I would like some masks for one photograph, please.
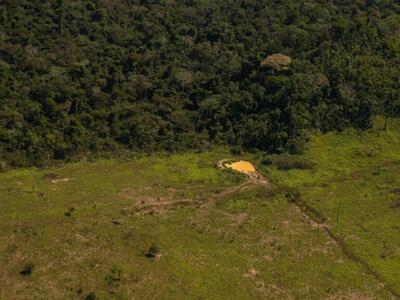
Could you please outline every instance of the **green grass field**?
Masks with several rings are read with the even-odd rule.
[[[364,132],[360,132],[349,130],[343,133],[331,133],[314,137],[308,150],[302,158],[311,161],[315,164],[315,168],[308,170],[291,170],[285,171],[269,166],[264,171],[269,172],[271,177],[278,183],[284,186],[289,186],[299,190],[303,200],[327,219],[327,223],[335,234],[342,239],[352,252],[368,264],[396,293],[400,294],[400,167],[400,120],[392,120],[387,131],[378,130],[382,128],[383,120],[376,120],[374,129]]]
[[[109,160],[68,164],[60,168],[15,170],[0,175],[0,299],[390,299],[400,292],[400,224],[400,120],[392,120],[386,133],[375,129],[362,133],[350,131],[314,136],[305,154],[295,159],[313,162],[314,168],[282,170],[273,164],[261,164],[265,157],[259,154],[245,154],[239,158],[251,159],[274,184],[274,188],[254,185],[228,194],[246,180],[246,176],[216,169],[218,159],[234,156],[222,149],[206,153],[191,153],[169,156],[150,156],[130,161]],[[367,267],[347,254],[325,231],[310,225],[296,206],[287,199],[289,189],[296,189],[304,201],[327,219],[326,223],[356,257],[367,263]]]

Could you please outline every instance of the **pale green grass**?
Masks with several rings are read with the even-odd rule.
[[[244,176],[218,170],[215,165],[220,158],[233,157],[224,150],[200,154],[192,153],[162,157],[153,156],[130,161],[105,160],[94,163],[85,162],[65,165],[61,168],[45,170],[17,170],[0,175],[0,299],[84,299],[92,292],[100,299],[317,299],[351,297],[388,299],[389,295],[374,278],[365,273],[363,268],[345,256],[323,231],[312,228],[292,205],[286,201],[284,188],[273,191],[254,187],[220,200],[214,205],[170,209],[161,213],[138,215],[126,211],[137,199],[156,199],[173,193],[174,199],[190,198],[203,203],[214,194],[245,181]],[[145,257],[146,251],[153,245],[158,247],[161,255],[157,260]],[[52,172],[60,178],[71,178],[66,182],[53,183],[42,177]],[[28,264],[34,264],[33,273],[27,277],[19,273]],[[134,193],[132,197],[123,197],[126,190]],[[74,210],[70,216],[64,215],[72,206]],[[249,160],[252,155],[243,155]]]
[[[328,222],[332,228],[358,256],[362,258],[394,288],[400,294],[400,228],[399,224],[400,216],[400,207],[395,207],[396,201],[400,201],[400,194],[394,192],[395,188],[400,188],[400,120],[391,120],[387,131],[378,130],[382,127],[381,120],[377,120],[375,128],[365,132],[359,132],[351,130],[341,133],[331,133],[314,137],[307,151],[302,158],[312,160],[316,165],[315,170],[298,170],[280,171],[272,168],[268,170],[272,177],[277,183],[299,189],[303,199],[323,215],[328,218]]]

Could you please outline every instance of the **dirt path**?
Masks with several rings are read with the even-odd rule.
[[[254,167],[254,171],[248,172],[240,172],[246,175],[246,181],[236,186],[229,187],[225,189],[220,192],[201,200],[196,201],[191,199],[169,200],[155,203],[153,202],[140,204],[130,208],[128,211],[133,214],[148,214],[157,213],[178,207],[195,206],[202,208],[208,208],[214,205],[219,201],[244,189],[253,186],[263,186],[268,187],[272,186],[268,180],[265,176],[258,172],[257,172]],[[235,161],[231,159],[223,159],[217,162],[217,167],[222,170],[226,170],[231,169],[226,166],[229,162]]]
[[[344,255],[354,262],[362,266],[367,273],[378,281],[380,285],[388,291],[392,295],[393,299],[400,299],[400,294],[377,272],[361,257],[356,254],[351,248],[347,246],[344,240],[333,232],[325,217],[322,215],[312,207],[307,204],[300,196],[296,199],[292,199],[291,203],[292,203],[301,215],[305,222],[314,228],[319,230],[323,230],[332,242],[337,245]],[[253,184],[270,185],[267,178],[255,170],[254,172],[241,172],[248,175],[248,181],[244,184]],[[221,169],[226,169],[228,165],[229,159],[225,159],[218,162],[218,167]]]
[[[392,299],[400,299],[400,294],[385,280],[381,274],[377,272],[370,266],[368,262],[358,255],[346,244],[344,239],[334,233],[328,223],[326,218],[314,209],[306,204],[301,198],[292,201],[291,202],[302,217],[305,222],[314,228],[319,230],[323,230],[331,241],[338,247],[344,255],[352,261],[362,266],[366,272],[368,274],[376,280],[384,288],[392,295]]]

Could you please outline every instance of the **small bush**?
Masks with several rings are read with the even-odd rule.
[[[232,213],[238,213],[245,212],[247,208],[247,202],[242,198],[233,198],[223,202],[223,203],[221,206],[229,212]]]
[[[393,189],[392,193],[393,192],[395,194],[399,194],[400,196],[400,187],[398,188]]]
[[[147,250],[147,251],[145,255],[145,256],[149,258],[153,258],[157,257],[157,256],[159,252],[159,248],[157,246],[153,245]]]
[[[4,161],[0,161],[0,173],[3,172],[5,172],[7,169],[7,165]]]
[[[72,214],[75,210],[75,208],[73,207],[71,207],[63,214],[68,217],[72,216]]]
[[[230,152],[234,155],[241,155],[242,153],[242,148],[239,146],[233,146],[232,148],[231,146]]]
[[[34,265],[29,263],[24,266],[23,270],[20,271],[20,274],[24,276],[28,276],[32,274],[34,267]]]
[[[286,170],[297,169],[308,170],[313,169],[315,168],[315,164],[313,162],[302,157],[297,155],[281,154],[283,155],[277,155],[267,156],[262,160],[262,164],[266,165],[270,165],[274,166],[280,170]]]
[[[390,205],[391,208],[394,209],[400,209],[400,199],[395,199],[397,200],[392,201]]]
[[[105,280],[106,281],[108,285],[112,285],[116,284],[121,281],[121,275],[122,271],[119,269],[115,267],[111,270],[110,274],[106,275]]]
[[[95,294],[95,293],[92,292],[88,294],[85,298],[85,300],[96,300],[97,298]]]
[[[360,149],[358,148],[354,150],[353,153],[354,156],[360,158],[369,158],[373,157],[377,155],[377,151],[371,148],[363,149],[365,148]]]
[[[266,157],[260,162],[264,165],[273,165],[274,163],[274,159],[272,157],[268,156],[269,157]]]
[[[285,196],[289,202],[294,203],[298,202],[301,198],[300,192],[295,188],[291,188],[289,189],[288,189]]]
[[[312,169],[314,168],[314,164],[313,163],[306,160],[303,160],[295,158],[290,158],[292,159],[283,159],[278,161],[277,164],[276,163],[278,169],[283,170],[299,169],[306,170]]]

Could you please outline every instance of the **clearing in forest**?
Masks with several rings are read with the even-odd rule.
[[[143,157],[133,160],[99,160],[94,163],[84,162],[67,164],[60,168],[14,170],[0,175],[0,299],[94,299],[199,299],[396,299],[400,290],[399,275],[400,257],[397,250],[400,246],[398,221],[399,213],[398,205],[400,184],[399,121],[392,120],[385,132],[372,129],[362,134],[351,131],[314,136],[304,154],[295,156],[254,155],[246,152],[244,158],[218,159],[233,155],[222,148],[207,152]],[[308,210],[324,217],[329,230],[324,224],[310,225],[310,218],[297,208],[297,202]],[[297,162],[310,161],[314,162],[309,169]],[[231,169],[245,174],[222,172],[223,169]]]

